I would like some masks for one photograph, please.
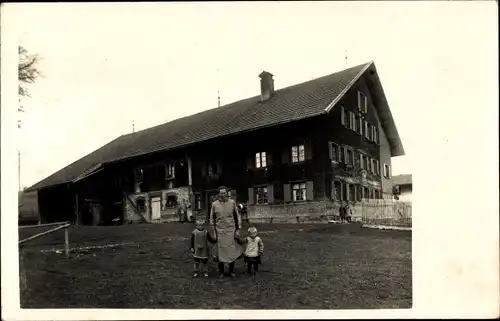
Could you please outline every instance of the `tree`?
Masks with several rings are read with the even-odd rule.
[[[37,67],[40,60],[39,55],[30,55],[27,50],[23,46],[19,46],[18,50],[19,56],[18,72],[19,88],[19,96],[23,97],[26,96],[30,96],[28,91],[26,87],[29,84],[35,83],[36,79],[41,75]]]

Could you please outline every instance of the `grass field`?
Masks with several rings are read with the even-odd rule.
[[[132,225],[109,227],[86,227],[70,230],[71,247],[90,247],[86,250],[74,251],[69,258],[49,250],[53,248],[63,249],[64,233],[60,232],[38,239],[21,249],[27,278],[27,290],[21,292],[21,308],[176,308],[233,309],[348,309],[411,308],[412,303],[411,242],[411,232],[366,229],[354,224],[309,225],[303,224],[286,225],[268,224],[256,225],[266,246],[260,273],[255,277],[242,274],[244,268],[242,259],[236,262],[237,279],[224,278],[219,280],[215,264],[210,264],[210,278],[192,278],[192,259],[188,251],[188,238],[193,228],[191,224],[160,224],[156,225]],[[96,246],[121,243],[125,244],[100,249],[90,248]],[[19,238],[23,238],[34,231],[22,231]]]

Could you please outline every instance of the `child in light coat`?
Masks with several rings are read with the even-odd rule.
[[[193,256],[194,260],[194,273],[193,277],[197,277],[202,274],[204,277],[208,277],[207,265],[209,258],[209,246],[208,242],[215,243],[216,239],[206,230],[204,226],[205,224],[204,220],[197,220],[196,225],[196,229],[192,232],[190,240],[190,250]]]
[[[244,261],[247,265],[247,274],[250,274],[252,271],[253,266],[253,274],[257,274],[259,264],[261,264],[261,255],[263,255],[264,245],[261,239],[258,235],[258,230],[254,227],[250,227],[248,230],[248,236],[240,241],[245,246],[244,255]]]

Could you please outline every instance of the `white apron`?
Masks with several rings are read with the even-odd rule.
[[[212,222],[215,218],[215,224],[214,228],[217,239],[215,249],[218,257],[218,261],[224,263],[229,263],[233,262],[241,256],[243,252],[243,247],[236,242],[235,237],[236,226],[241,229],[241,219],[236,207],[235,201],[228,199],[225,203],[217,200],[212,203],[211,216]],[[235,222],[234,213],[236,216],[237,222]]]

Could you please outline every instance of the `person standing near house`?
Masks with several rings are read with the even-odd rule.
[[[208,277],[207,266],[209,258],[209,246],[208,242],[215,243],[216,239],[205,229],[205,219],[198,219],[196,223],[196,229],[192,232],[190,240],[190,250],[193,256],[195,262],[194,265],[194,273],[193,277],[197,277],[202,274],[204,277]]]
[[[340,207],[339,210],[339,215],[342,223],[346,221],[349,222],[351,221],[352,213],[352,211],[350,207],[349,206],[348,202],[342,202]]]
[[[217,251],[217,258],[220,277],[224,277],[224,265],[229,264],[229,273],[232,278],[236,277],[234,269],[236,260],[242,256],[243,252],[243,248],[237,241],[241,227],[241,218],[235,202],[228,198],[227,188],[222,185],[219,189],[218,199],[212,203],[210,217],[213,223],[217,242],[214,249]]]

